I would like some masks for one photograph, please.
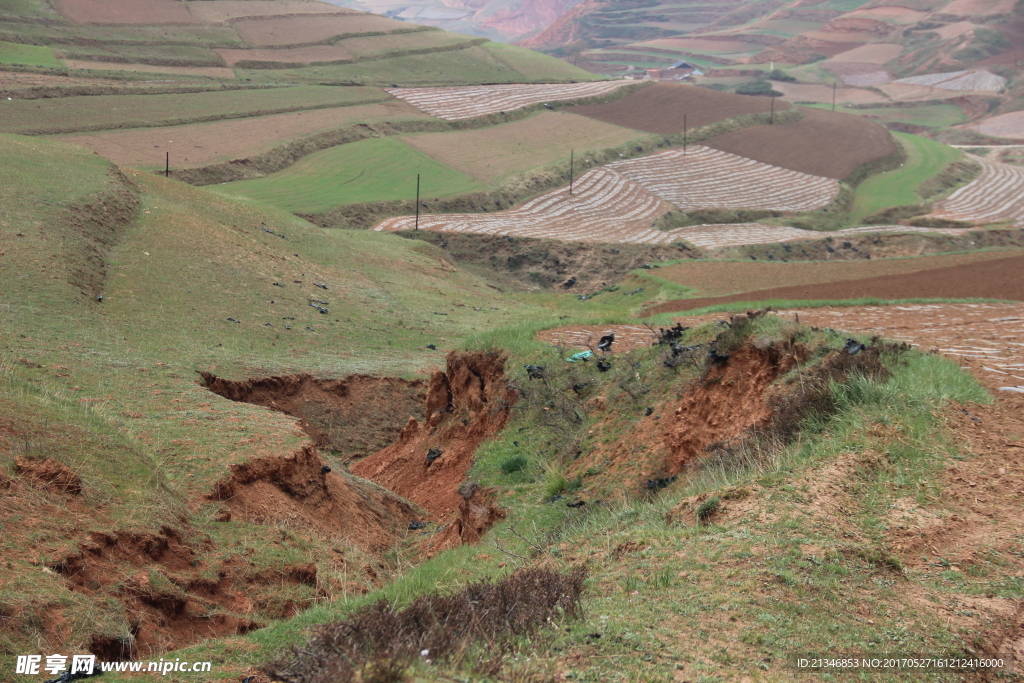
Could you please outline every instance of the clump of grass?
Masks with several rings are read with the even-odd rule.
[[[529,464],[528,460],[525,456],[519,455],[514,455],[506,458],[500,462],[499,467],[502,472],[507,475],[526,470]]]
[[[421,659],[462,663],[473,644],[484,644],[496,652],[510,652],[515,636],[529,635],[558,617],[578,618],[583,613],[580,599],[586,576],[585,568],[580,566],[565,574],[542,568],[525,569],[494,583],[478,582],[448,596],[434,592],[421,596],[405,609],[398,610],[385,599],[364,607],[345,620],[323,627],[301,648],[294,647],[280,658],[263,666],[264,672],[274,678],[299,683],[325,683],[342,680],[400,681],[413,663]]]
[[[715,496],[707,499],[699,505],[696,511],[696,517],[699,523],[705,524],[709,522],[711,518],[719,509],[721,505],[721,501],[719,497]]]

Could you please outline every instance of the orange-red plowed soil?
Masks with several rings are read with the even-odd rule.
[[[685,311],[712,305],[742,301],[764,301],[774,299],[805,300],[835,300],[871,297],[894,299],[917,298],[992,298],[1024,301],[1024,255],[1007,258],[922,271],[901,275],[892,275],[840,282],[772,288],[720,297],[669,301],[648,310],[647,314]]]
[[[190,13],[185,3],[175,0],[57,0],[58,9],[68,20],[82,24],[200,24],[200,20]]]
[[[657,134],[675,134],[683,132],[683,114],[687,117],[687,125],[691,130],[695,128],[740,115],[769,112],[771,105],[769,98],[763,97],[738,95],[690,85],[660,83],[650,87],[643,88],[625,97],[605,104],[571,107],[565,111],[586,116],[617,125]],[[776,111],[790,109],[790,104],[776,101]]]
[[[859,165],[889,156],[897,151],[897,146],[889,132],[882,126],[861,116],[820,110],[811,108],[800,108],[805,117],[796,122],[771,126],[759,126],[733,131],[704,142],[707,146],[799,172],[839,179],[849,176]]]

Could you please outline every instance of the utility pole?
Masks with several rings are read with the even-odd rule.
[[[166,152],[165,177],[169,177],[169,152]]]
[[[415,224],[414,229],[418,230],[419,217],[420,211],[420,174],[417,174],[416,197],[416,205]]]
[[[570,162],[570,179],[569,194],[572,195],[573,191],[574,169],[574,149],[571,149]]]
[[[771,107],[770,114],[770,125],[773,125],[774,121],[774,108],[775,96],[773,91],[770,98]]]
[[[833,87],[832,110],[834,113],[836,106],[837,82],[833,82]]]
[[[683,121],[683,153],[685,157],[687,151],[688,133],[687,116],[688,115],[684,114]]]

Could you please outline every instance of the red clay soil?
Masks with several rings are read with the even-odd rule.
[[[703,381],[691,386],[667,419],[663,419],[664,441],[669,453],[665,468],[667,475],[678,474],[685,466],[703,453],[712,444],[737,438],[750,428],[766,422],[773,414],[768,402],[769,390],[775,379],[793,367],[798,360],[793,354],[774,347],[763,349],[748,345],[733,353],[725,367],[715,367]]]
[[[770,98],[765,97],[738,95],[690,85],[659,83],[653,86],[642,88],[627,96],[606,104],[569,107],[564,110],[613,124],[647,132],[665,135],[683,133],[683,114],[687,116],[687,125],[690,130],[729,118],[748,114],[769,112],[771,106]],[[775,101],[776,111],[782,111],[792,107],[788,102]]]
[[[466,544],[474,544],[480,541],[484,533],[500,520],[506,517],[506,512],[495,504],[496,489],[479,487],[473,483],[459,489],[462,499],[458,511],[458,516],[436,536],[421,542],[424,558],[430,558],[444,550]]]
[[[859,165],[892,155],[898,148],[889,131],[879,124],[861,116],[801,107],[804,117],[796,122],[772,126],[764,125],[732,131],[701,143],[713,148],[803,173],[839,179],[847,178]]]
[[[407,528],[409,521],[417,516],[417,510],[401,497],[340,472],[323,472],[323,462],[313,447],[306,446],[285,457],[256,458],[233,466],[231,475],[217,485],[209,499],[224,501],[231,510],[221,520],[240,519],[251,523],[284,525],[306,534],[316,534],[326,537],[344,537],[367,552],[379,552],[391,547]]]
[[[208,373],[201,373],[204,384],[211,391],[230,400],[260,405],[298,418],[300,427],[311,437],[318,448],[330,449],[339,457],[347,461],[364,457],[395,441],[412,415],[419,414],[426,399],[426,385],[423,381],[355,375],[335,380],[318,379],[309,375],[276,376],[238,381],[227,380]]]
[[[80,24],[140,24],[147,25],[182,24],[198,24],[203,23],[188,11],[186,4],[177,0],[133,0],[129,2],[122,0],[57,0],[57,9],[70,21]]]
[[[47,458],[35,460],[20,456],[14,460],[14,471],[23,477],[35,487],[60,495],[74,496],[82,494],[82,482],[78,475],[62,463],[52,458]]]
[[[435,372],[429,383],[424,423],[411,418],[396,443],[352,466],[353,473],[383,486],[424,508],[434,520],[440,523],[464,507],[465,500],[459,491],[471,466],[476,449],[483,441],[499,432],[506,422],[516,395],[507,387],[504,375],[505,357],[497,352],[453,352],[448,355],[446,372]],[[428,465],[427,454],[432,449],[443,451],[440,456]]]
[[[668,301],[645,311],[644,316],[659,313],[687,311],[707,306],[744,301],[756,302],[774,299],[797,300],[839,300],[871,297],[889,299],[930,298],[991,298],[1024,301],[1024,255],[1007,258],[922,271],[901,275],[894,275],[804,286],[780,287],[760,290],[726,296]]]
[[[199,572],[206,568],[199,564],[192,549],[184,545],[173,530],[165,528],[158,533],[90,533],[88,541],[77,550],[51,565],[50,569],[66,578],[70,590],[87,595],[114,596],[124,604],[129,614],[132,638],[119,639],[100,634],[92,635],[89,650],[102,659],[118,660],[149,656],[211,637],[241,634],[263,626],[245,617],[223,613],[222,610],[238,614],[252,612],[253,605],[244,587],[235,586],[235,573],[226,563],[217,574],[218,580],[203,578]],[[309,583],[311,570],[315,586],[315,565],[310,565],[296,576],[280,578],[286,584]],[[165,586],[154,586],[151,581],[153,567],[170,579]],[[137,573],[127,579],[123,573],[125,566],[138,568]]]

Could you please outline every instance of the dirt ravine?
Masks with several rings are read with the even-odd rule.
[[[251,523],[272,524],[289,528],[301,534],[344,538],[367,552],[381,552],[394,545],[418,511],[402,498],[343,472],[324,472],[324,463],[313,446],[304,446],[294,453],[281,457],[255,458],[233,467],[229,476],[217,484],[209,499],[224,502],[231,511],[221,519],[240,519]]]
[[[474,452],[484,440],[498,433],[505,426],[516,397],[506,384],[504,372],[506,357],[497,351],[453,352],[447,356],[446,371],[436,371],[430,380],[423,421],[411,417],[396,443],[353,465],[351,472],[383,486],[425,509],[430,519],[444,525],[454,522],[457,514],[461,527],[460,538],[471,542],[486,528],[469,518],[496,518],[489,512],[473,512],[473,506],[489,508],[485,491],[460,491],[472,464]],[[437,456],[428,461],[430,452]]]
[[[397,439],[410,416],[419,414],[426,399],[426,383],[420,380],[353,375],[340,379],[319,379],[307,374],[276,376],[235,381],[217,377],[209,373],[200,373],[207,389],[230,400],[263,406],[298,418],[300,427],[311,437],[317,448],[331,451],[333,455],[345,461],[359,459],[383,448]]]

